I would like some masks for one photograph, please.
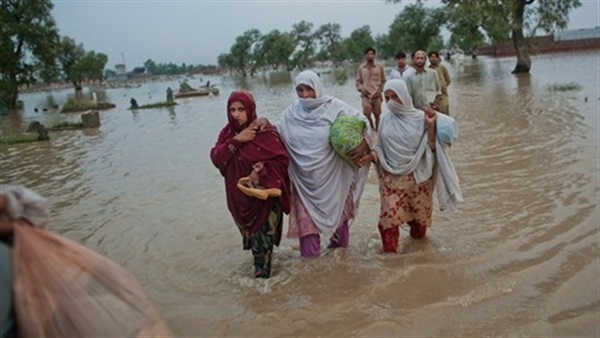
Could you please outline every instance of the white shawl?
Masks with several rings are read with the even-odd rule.
[[[446,146],[436,136],[436,149],[435,156],[427,144],[427,132],[425,126],[425,112],[415,109],[405,83],[400,80],[391,80],[385,83],[384,92],[390,90],[396,93],[402,104],[390,99],[387,103],[390,112],[382,118],[379,135],[379,141],[375,148],[378,156],[380,166],[389,173],[396,175],[405,175],[413,173],[418,184],[432,177],[435,168],[435,189],[438,199],[440,210],[455,211],[457,203],[463,200],[458,178],[453,165],[446,151]]]
[[[281,119],[276,126],[288,151],[291,160],[289,167],[290,180],[317,228],[324,234],[331,234],[339,225],[348,193],[353,189],[355,215],[362,192],[369,167],[364,167],[359,170],[355,168],[335,152],[330,143],[330,128],[334,121],[340,116],[348,115],[358,117],[367,122],[366,118],[358,111],[343,101],[333,97],[322,94],[322,84],[318,76],[313,71],[304,71],[297,75],[294,81],[294,89],[301,84],[305,84],[315,90],[316,99],[298,99],[286,108]]]

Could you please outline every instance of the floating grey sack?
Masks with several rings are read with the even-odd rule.
[[[455,119],[449,116],[444,114],[438,113],[436,121],[436,134],[438,139],[441,143],[450,144],[457,138],[459,134],[457,125]]]
[[[330,134],[330,141],[335,151],[352,165],[354,165],[352,159],[348,157],[348,153],[358,147],[363,142],[363,135],[367,128],[366,123],[358,117],[348,116],[339,116],[334,122],[331,127]]]

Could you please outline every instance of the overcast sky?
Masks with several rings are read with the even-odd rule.
[[[353,30],[364,25],[369,25],[373,36],[386,33],[395,16],[400,13],[405,5],[416,1],[403,0],[401,4],[388,4],[383,0],[328,0],[324,1],[302,0],[236,0],[219,0],[213,1],[185,0],[53,0],[54,8],[52,13],[61,35],[70,37],[83,44],[85,49],[107,54],[109,58],[107,68],[112,68],[124,58],[128,69],[142,65],[149,58],[158,63],[217,64],[217,55],[228,52],[236,37],[251,28],[256,28],[263,34],[275,29],[285,33],[291,31],[292,25],[303,20],[313,23],[315,29],[326,22],[339,23],[342,28],[342,37],[348,37]],[[582,6],[571,13],[569,29],[592,28],[600,25],[600,0],[582,0]],[[439,6],[439,1],[425,1],[426,7]]]

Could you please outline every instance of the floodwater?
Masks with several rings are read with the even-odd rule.
[[[466,200],[453,215],[434,211],[433,227],[424,241],[413,241],[404,230],[397,255],[383,255],[376,227],[379,208],[377,182],[373,168],[362,200],[359,216],[351,229],[351,245],[310,260],[300,259],[297,241],[284,238],[274,254],[272,279],[253,279],[252,254],[241,249],[241,238],[227,211],[222,178],[210,162],[209,151],[226,119],[226,99],[234,88],[249,88],[255,95],[260,115],[275,121],[293,98],[290,73],[280,73],[243,80],[226,77],[209,79],[220,86],[221,96],[183,99],[176,108],[127,111],[129,99],[134,96],[140,105],[164,100],[166,87],[178,88],[177,81],[147,84],[135,89],[109,89],[102,93],[118,108],[101,112],[101,127],[96,130],[50,132],[51,142],[0,146],[0,182],[24,184],[48,198],[52,213],[52,229],[122,264],[136,275],[177,336],[600,336],[599,201],[599,55],[597,51],[573,54],[554,54],[534,57],[531,75],[512,76],[515,58],[466,60],[462,66],[448,66],[451,74],[451,113],[460,125],[460,136],[450,150]],[[34,113],[33,108],[55,102],[61,105],[69,91],[24,94],[25,110],[20,116],[0,116],[3,132],[26,128],[27,123],[36,119],[48,124],[79,117],[50,111]],[[351,77],[342,86],[325,74],[326,93],[340,97],[358,108],[360,102]],[[550,91],[549,85],[575,82],[583,88],[576,91]],[[198,86],[201,79],[191,79],[191,85]]]

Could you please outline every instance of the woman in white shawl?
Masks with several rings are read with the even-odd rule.
[[[330,129],[336,118],[346,115],[356,117],[366,122],[365,116],[345,102],[332,96],[323,95],[321,82],[317,74],[311,71],[303,71],[294,79],[294,88],[299,98],[286,108],[281,119],[276,125],[290,156],[289,172],[291,184],[291,211],[289,215],[289,223],[288,238],[299,238],[301,255],[305,257],[320,256],[320,234],[331,236],[328,248],[347,247],[349,243],[349,226],[358,209],[358,204],[369,168],[365,167],[359,169],[349,163],[336,153],[330,143]],[[369,153],[370,137],[365,133],[363,143],[348,155],[357,163],[364,155]]]
[[[412,238],[419,239],[425,236],[432,219],[434,185],[441,210],[454,211],[457,202],[462,201],[462,195],[454,168],[445,150],[446,144],[441,143],[436,131],[437,112],[428,107],[426,112],[415,109],[405,83],[401,80],[389,80],[384,87],[384,94],[387,106],[390,112],[383,117],[380,126],[378,142],[373,151],[360,160],[360,164],[372,161],[376,162],[380,186],[380,197],[381,207],[378,227],[385,253],[396,253],[399,239],[399,226],[406,223],[410,226],[410,234]]]

